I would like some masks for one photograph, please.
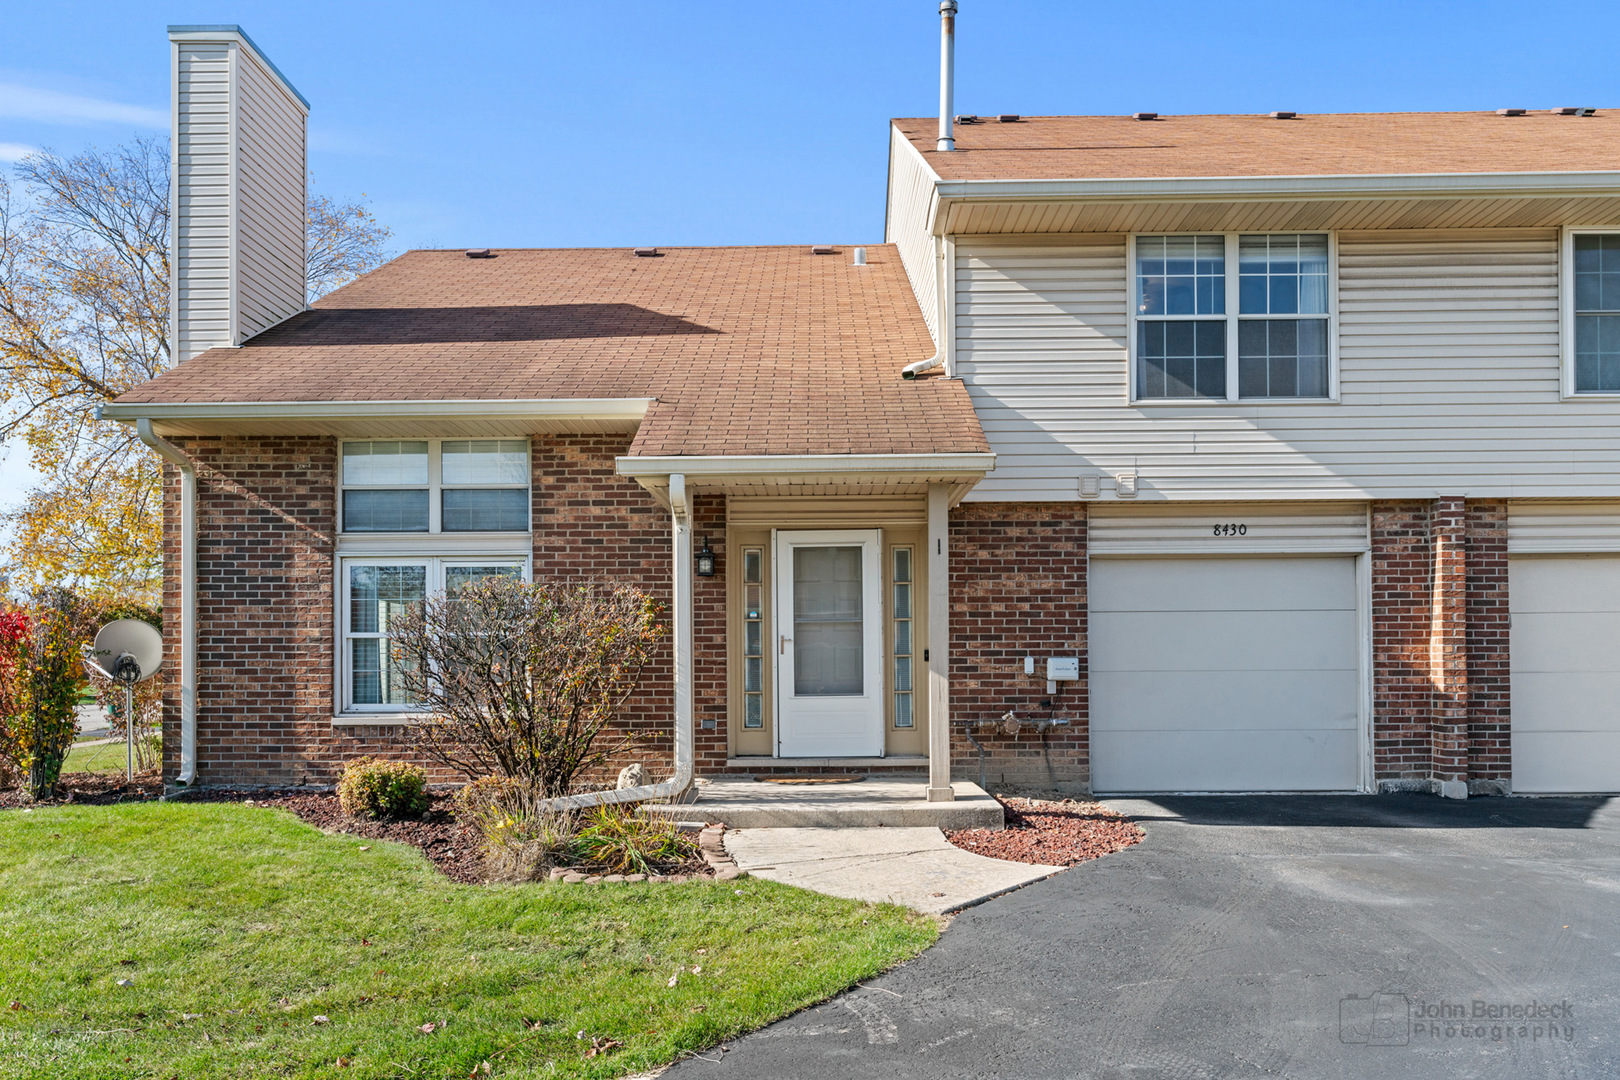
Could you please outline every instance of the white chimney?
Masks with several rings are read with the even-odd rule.
[[[175,360],[181,363],[210,348],[234,346],[305,309],[307,166],[306,159],[308,103],[237,25],[180,25],[167,28],[172,45],[171,258],[170,345]]]
[[[941,52],[939,120],[938,139],[936,149],[940,151],[951,151],[955,150],[953,132],[954,58],[954,23],[958,8],[956,0],[941,0],[939,7],[941,19]]]

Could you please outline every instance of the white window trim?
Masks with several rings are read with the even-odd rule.
[[[1133,233],[1127,237],[1126,275],[1128,372],[1127,401],[1133,407],[1213,407],[1288,406],[1337,404],[1340,400],[1339,355],[1339,285],[1337,232],[1329,230],[1260,231],[1227,232],[1197,230]],[[1328,241],[1328,395],[1321,397],[1238,397],[1238,341],[1239,309],[1238,237],[1243,236],[1289,236],[1326,234]],[[1148,321],[1212,321],[1218,317],[1226,321],[1226,398],[1144,398],[1138,396],[1137,313],[1139,305],[1136,249],[1138,236],[1222,236],[1224,241],[1225,315],[1216,316],[1178,316],[1165,320],[1155,318]],[[1296,315],[1240,316],[1246,319],[1285,319],[1301,317]]]
[[[1576,391],[1575,384],[1575,295],[1573,255],[1575,238],[1579,235],[1620,234],[1620,226],[1570,226],[1562,229],[1560,240],[1558,286],[1559,318],[1560,394],[1563,401],[1606,402],[1620,401],[1620,391]]]
[[[442,531],[442,503],[444,490],[517,490],[518,484],[463,484],[445,485],[442,481],[442,443],[446,441],[460,442],[481,440],[465,438],[338,439],[338,537],[346,538],[408,537],[419,543],[425,537],[453,539],[458,542],[468,538],[530,536],[533,528],[532,479],[533,460],[531,440],[524,439],[529,465],[529,479],[523,486],[531,495],[527,506],[528,522],[524,530],[507,530],[499,532]],[[350,490],[418,490],[423,485],[405,484],[347,484],[343,482],[343,448],[346,443],[380,442],[426,442],[428,446],[428,492],[429,526],[427,532],[344,531],[345,493]]]
[[[334,593],[335,607],[336,647],[334,651],[334,684],[338,694],[333,723],[340,726],[409,724],[419,722],[429,715],[410,705],[356,705],[352,699],[353,679],[350,642],[350,621],[352,610],[347,593],[349,568],[353,565],[427,565],[428,596],[442,594],[446,568],[458,566],[506,565],[519,567],[522,580],[532,580],[532,556],[449,554],[435,548],[432,553],[373,555],[348,555],[338,558]]]

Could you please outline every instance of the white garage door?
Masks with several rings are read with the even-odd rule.
[[[1512,779],[1514,791],[1529,793],[1613,792],[1620,789],[1620,555],[1522,557],[1509,559],[1511,630]]]
[[[1355,559],[1347,557],[1092,559],[1090,577],[1090,662],[1092,781],[1097,792],[1354,790],[1359,785],[1358,630]]]

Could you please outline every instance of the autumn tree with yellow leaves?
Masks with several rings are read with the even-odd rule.
[[[13,534],[7,561],[14,588],[66,587],[96,601],[157,607],[161,582],[160,460],[123,424],[95,419],[97,406],[167,369],[172,363],[169,338],[169,148],[166,140],[139,138],[109,152],[90,151],[66,158],[45,150],[22,159],[13,182],[0,173],[0,438],[25,447],[42,479],[19,506],[5,512]],[[313,299],[382,264],[390,233],[362,203],[313,198],[308,206],[308,290]]]

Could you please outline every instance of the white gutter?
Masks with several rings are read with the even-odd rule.
[[[179,469],[181,478],[180,521],[181,542],[180,629],[181,673],[180,677],[181,715],[180,771],[176,779],[177,786],[188,786],[194,783],[196,774],[197,644],[196,616],[197,606],[197,479],[193,463],[177,448],[154,433],[149,419],[141,416],[134,421],[140,439]]]
[[[962,476],[987,472],[995,466],[995,454],[990,452],[870,455],[644,456],[624,456],[616,459],[617,474],[635,478],[671,475],[672,487],[675,475],[712,477],[723,476],[770,476],[785,477],[834,473],[901,474],[932,476]]]
[[[546,800],[543,805],[552,810],[576,810],[589,807],[679,797],[692,786],[695,751],[693,693],[693,600],[691,524],[691,506],[684,475],[677,473],[668,476],[672,517],[673,589],[672,611],[674,662],[675,773],[670,779],[657,784],[584,793]]]
[[[440,420],[453,417],[502,418],[544,418],[635,422],[642,419],[655,398],[561,399],[472,399],[250,402],[110,403],[102,406],[101,415],[106,419],[126,421],[145,419],[159,423],[191,421],[312,420],[343,421],[349,420],[408,419]]]

